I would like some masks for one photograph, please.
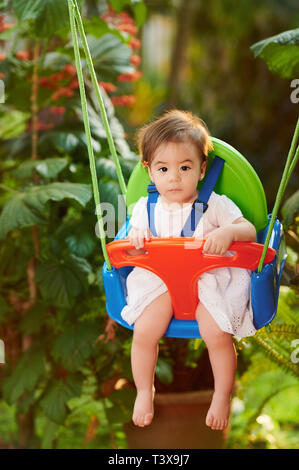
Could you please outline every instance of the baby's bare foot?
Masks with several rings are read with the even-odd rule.
[[[154,400],[155,389],[150,390],[142,390],[137,392],[137,396],[135,402],[132,419],[135,425],[142,427],[150,425],[152,421],[154,414],[153,400]]]
[[[214,430],[223,430],[227,427],[229,419],[230,411],[230,407],[231,397],[230,395],[218,393],[214,392],[213,398],[206,418],[206,425],[210,427]]]

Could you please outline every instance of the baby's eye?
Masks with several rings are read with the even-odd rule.
[[[184,165],[180,168],[184,171],[188,171],[186,170],[190,169],[190,167],[186,165]]]
[[[162,167],[158,169],[160,170],[158,171],[165,172],[167,171],[167,167]]]

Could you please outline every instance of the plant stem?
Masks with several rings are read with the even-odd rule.
[[[37,129],[38,109],[38,62],[40,47],[38,42],[36,42],[34,48],[33,70],[32,83],[31,105],[32,117],[32,121],[31,142],[32,150],[31,157],[33,160],[37,160],[37,153],[38,133]]]
[[[299,154],[298,149],[296,150],[298,140],[299,136],[299,118],[298,118],[294,134],[292,140],[286,163],[282,177],[277,194],[273,210],[272,211],[271,219],[267,233],[266,238],[257,271],[259,274],[262,270],[264,261],[269,244],[270,239],[275,221],[283,196],[285,190],[290,177],[293,170],[297,162]]]

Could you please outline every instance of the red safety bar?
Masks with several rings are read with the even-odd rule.
[[[233,242],[228,250],[235,253],[231,256],[225,256],[205,254],[202,250],[205,240],[183,237],[179,238],[154,238],[144,244],[145,254],[131,255],[126,251],[135,249],[127,239],[113,241],[107,245],[108,254],[112,265],[117,269],[126,266],[138,266],[148,270],[159,276],[168,287],[172,300],[174,317],[178,319],[195,320],[195,311],[198,303],[197,286],[196,281],[202,273],[215,268],[226,267],[245,268],[253,271],[257,268],[264,245],[252,242]],[[268,248],[264,264],[270,263],[276,255],[276,250]]]

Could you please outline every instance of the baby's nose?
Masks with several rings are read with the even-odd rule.
[[[180,179],[180,175],[179,171],[173,170],[172,172],[171,170],[169,177],[170,175],[170,180],[173,181],[178,181]]]

